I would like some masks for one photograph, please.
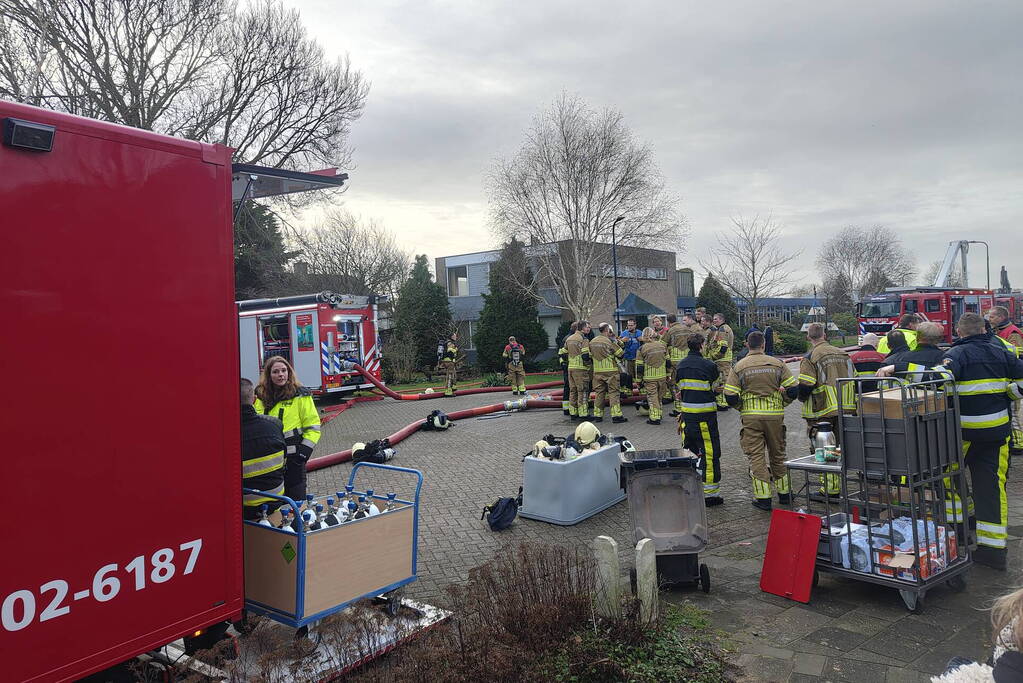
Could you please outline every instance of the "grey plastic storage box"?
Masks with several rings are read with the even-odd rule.
[[[519,511],[519,516],[561,525],[573,525],[608,508],[625,499],[625,493],[620,486],[619,463],[620,445],[613,443],[569,461],[553,461],[527,457],[523,462],[523,501]]]

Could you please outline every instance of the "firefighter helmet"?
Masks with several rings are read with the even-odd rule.
[[[351,450],[354,461],[356,454],[366,449],[366,444],[362,442],[358,442],[353,445]]]
[[[577,426],[575,433],[575,440],[583,447],[588,446],[597,441],[600,436],[600,432],[592,422],[586,421]]]
[[[534,457],[542,457],[544,454],[544,449],[549,447],[549,443],[544,440],[538,440],[534,445],[531,455]]]
[[[424,393],[427,394],[431,394],[435,393],[433,388],[431,387],[429,387],[425,389]]]
[[[430,414],[426,419],[428,427],[435,430],[443,430],[449,428],[451,424],[450,420],[446,414],[439,410],[434,410]]]

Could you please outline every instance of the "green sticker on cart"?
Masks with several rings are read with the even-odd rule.
[[[285,560],[289,564],[293,561],[297,554],[290,542],[288,542],[281,548],[281,553]]]

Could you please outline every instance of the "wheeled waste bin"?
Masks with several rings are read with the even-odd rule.
[[[635,544],[645,537],[654,542],[659,581],[666,585],[698,584],[704,592],[709,592],[710,584],[709,569],[699,562],[699,553],[706,548],[709,537],[707,515],[703,496],[702,459],[686,450],[670,449],[620,453],[622,486],[626,489]]]

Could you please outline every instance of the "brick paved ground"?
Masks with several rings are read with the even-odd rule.
[[[909,615],[894,590],[824,575],[808,606],[760,592],[759,575],[769,515],[751,508],[746,462],[738,448],[738,413],[731,411],[719,415],[725,505],[709,509],[712,541],[704,559],[712,569],[712,593],[666,591],[666,600],[688,600],[710,611],[714,625],[731,634],[737,660],[751,680],[837,680],[904,681],[927,680],[923,673],[937,673],[952,654],[985,658],[989,637],[986,612],[979,610],[1021,577],[1017,571],[1006,575],[978,567],[970,571],[968,589],[959,595],[941,587],[928,595],[923,615]],[[418,432],[400,444],[394,464],[419,469],[424,473],[419,542],[419,580],[409,588],[411,596],[444,605],[444,587],[465,580],[469,569],[489,559],[504,544],[525,539],[583,546],[599,534],[614,536],[622,550],[623,566],[628,566],[631,530],[625,501],[570,528],[520,518],[508,531],[496,535],[479,519],[482,506],[501,496],[515,495],[521,480],[521,457],[543,433],[568,434],[574,427],[558,410],[535,410],[500,418],[461,420],[446,432]],[[486,394],[424,401],[382,401],[357,404],[325,427],[316,455],[345,450],[355,442],[381,438],[438,408],[447,412],[511,399],[510,394]],[[646,425],[631,406],[624,411],[630,422],[621,425],[601,424],[605,431],[627,435],[639,449],[678,448],[679,438],[669,420],[659,427]],[[310,473],[310,492],[337,491],[348,478],[350,463]],[[808,443],[797,403],[786,410],[790,458],[802,453]],[[410,492],[408,480],[382,478],[374,482],[377,492],[396,491],[401,496]],[[1018,500],[1023,486],[1018,470],[1010,472],[1010,500]],[[1014,539],[1023,533],[1023,506],[1010,519]],[[1014,558],[1019,559],[1019,541],[1013,540]]]

